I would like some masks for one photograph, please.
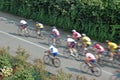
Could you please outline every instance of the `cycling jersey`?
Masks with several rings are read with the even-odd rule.
[[[60,34],[58,30],[56,29],[52,29],[52,32],[55,37],[58,37]]]
[[[110,49],[110,51],[115,51],[118,47],[118,45],[117,44],[112,42],[108,42],[108,46]]]
[[[51,52],[52,55],[53,53],[53,57],[54,56],[58,55],[58,49],[51,45],[49,49]]]
[[[98,50],[98,53],[100,53],[104,52],[104,47],[103,47],[99,44],[95,44],[94,48]]]
[[[74,48],[75,44],[75,40],[71,38],[67,38],[67,42],[69,43],[69,47],[72,48]]]
[[[81,37],[81,34],[77,32],[73,32],[73,37],[76,39]]]
[[[89,58],[89,60],[96,60],[95,56],[91,53],[86,53],[86,58]]]

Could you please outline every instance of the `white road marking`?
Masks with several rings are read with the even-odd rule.
[[[44,49],[46,50],[48,49],[44,47],[32,42],[21,38],[10,34],[6,32],[2,31],[0,31],[0,33],[10,36],[17,39],[25,42],[36,46]]]
[[[10,36],[17,39],[25,42],[33,45],[44,49],[46,50],[48,49],[44,47],[32,42],[21,38],[10,34],[6,32],[2,31],[0,31],[0,33]],[[102,69],[102,71],[110,75],[114,74],[113,73],[106,71]]]

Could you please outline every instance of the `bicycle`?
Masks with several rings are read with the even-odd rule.
[[[45,35],[45,31],[41,30],[43,31],[38,30],[35,28],[33,29],[32,30],[32,36],[36,37],[35,38],[44,40],[46,38]]]
[[[56,57],[54,58],[52,54],[50,53],[47,54],[43,56],[43,60],[45,64],[51,64],[55,66],[56,68],[60,67],[61,63],[60,59]]]
[[[80,64],[80,69],[83,70],[81,71],[85,73],[89,73],[89,72],[93,74],[97,77],[100,77],[102,74],[102,70],[100,66],[95,62],[96,63],[89,63],[93,66],[91,67],[86,63],[84,62]]]
[[[73,53],[74,56],[70,55],[70,53],[68,47],[65,47],[63,51],[63,55],[68,58],[72,57],[77,58],[78,56],[78,54],[76,50],[74,48]]]
[[[25,36],[23,37],[28,37],[30,32],[28,28],[25,28],[27,29],[23,31],[23,29],[21,25],[18,25],[17,33],[20,35]]]
[[[36,38],[44,40],[45,38],[45,31],[41,30],[42,31],[38,30],[40,31],[35,31],[36,35]]]
[[[98,64],[102,64],[100,65],[104,66],[104,64],[108,64],[109,63],[114,67],[119,67],[120,65],[120,56],[116,54],[114,54],[113,60],[109,60],[110,57],[109,52],[110,51],[105,50],[107,51],[104,51],[100,58],[98,60]]]
[[[53,39],[54,37],[51,33],[48,38],[48,44],[50,44],[55,45],[53,43]],[[58,37],[56,40],[55,46],[58,47],[62,46],[61,45],[61,39]]]

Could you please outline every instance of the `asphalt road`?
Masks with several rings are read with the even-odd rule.
[[[15,55],[15,52],[18,47],[19,46],[20,46],[26,49],[31,56],[29,56],[31,57],[27,60],[32,63],[32,59],[33,60],[37,58],[38,58],[42,59],[44,55],[44,51],[49,47],[47,42],[47,38],[44,40],[37,39],[32,37],[28,37],[26,38],[18,35],[17,32],[17,26],[12,22],[19,22],[20,19],[24,19],[22,18],[5,13],[1,12],[0,13],[0,46],[10,46],[10,51],[11,55]],[[80,61],[70,60],[72,59],[67,59],[63,57],[59,57],[61,61],[61,67],[59,68],[54,68],[56,67],[46,65],[46,69],[52,73],[57,74],[57,71],[62,68],[65,73],[69,73],[75,75],[81,75],[85,76],[89,78],[88,80],[94,78],[96,78],[98,80],[109,80],[110,77],[115,70],[115,68],[108,66],[103,67],[102,70],[102,76],[100,77],[96,77],[92,75],[88,74],[82,73],[79,67],[79,66],[81,62]],[[65,35],[70,34],[62,31],[61,30],[62,36],[63,37],[65,37]],[[34,24],[34,22],[32,21],[28,23],[33,26]],[[46,26],[47,29],[46,29],[48,32],[46,33],[49,33],[49,29],[49,28],[50,27]],[[63,48],[59,48],[60,53],[62,53]]]

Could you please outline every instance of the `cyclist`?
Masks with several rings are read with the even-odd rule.
[[[24,20],[20,20],[20,25],[22,28],[22,32],[27,31],[28,23]]]
[[[53,44],[56,45],[56,41],[57,39],[60,35],[59,31],[54,25],[52,31],[53,32],[51,32],[53,36]]]
[[[115,43],[108,40],[106,40],[106,42],[108,46],[107,47],[110,52],[110,60],[113,60],[114,55],[116,50],[118,47],[119,46]]]
[[[92,43],[90,38],[87,36],[85,35],[87,34],[82,34],[82,41],[84,48],[88,48]]]
[[[69,49],[69,51],[71,56],[74,56],[73,52],[75,51],[74,46],[75,48],[75,43],[76,43],[74,39],[69,35],[67,35],[67,45]]]
[[[55,46],[51,45],[50,45],[49,49],[46,51],[44,52],[47,52],[51,54],[52,54],[53,58],[54,58],[59,54],[58,50]]]
[[[105,50],[103,46],[95,42],[94,42],[93,46],[94,44],[93,49],[97,50],[96,58],[98,61],[98,59]]]
[[[81,34],[75,30],[72,30],[72,38],[76,40],[78,42],[80,40],[81,36]]]
[[[42,23],[36,22],[36,31],[39,36],[41,35],[41,31],[45,30],[44,29],[44,27]]]
[[[90,67],[94,67],[90,64],[93,63],[93,65],[96,61],[96,60],[95,56],[91,53],[88,52],[88,49],[86,49],[85,58],[85,60],[86,64]]]

